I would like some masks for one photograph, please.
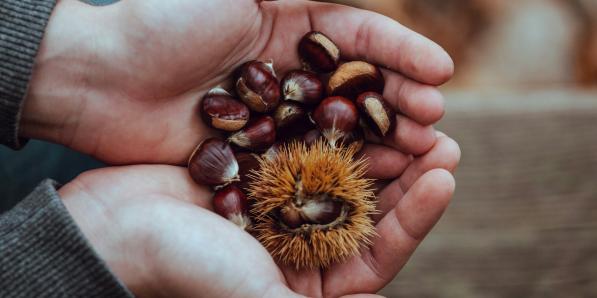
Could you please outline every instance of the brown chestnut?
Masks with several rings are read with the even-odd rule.
[[[328,82],[327,89],[328,95],[333,96],[343,96],[355,100],[357,96],[367,91],[371,91],[383,94],[384,82],[383,76],[377,67],[369,63],[361,61],[351,61],[343,64],[333,73]]]
[[[319,130],[317,129],[312,129],[303,135],[302,141],[306,143],[305,144],[309,146],[315,143],[317,140],[322,138],[323,136]]]
[[[254,151],[262,151],[266,150],[275,142],[276,136],[276,132],[274,119],[269,116],[263,116],[250,121],[244,129],[235,133],[228,138],[230,142],[240,147]]]
[[[282,81],[281,86],[282,95],[285,100],[292,100],[307,105],[317,105],[323,98],[324,86],[318,76],[311,72],[300,70],[295,70],[288,72]]]
[[[258,157],[256,154],[245,152],[237,152],[235,156],[239,166],[239,173],[240,181],[238,185],[241,190],[245,191],[249,188],[250,179],[249,174],[252,172],[250,171],[259,169],[259,162]]]
[[[273,63],[267,63],[254,60],[246,63],[241,66],[237,73],[238,77],[236,81],[236,90],[242,101],[247,104],[250,109],[256,112],[265,113],[273,110],[278,105],[280,96],[280,87],[273,68]]]
[[[274,114],[274,118],[279,134],[286,137],[290,137],[299,134],[301,134],[313,127],[313,126],[304,107],[297,103],[291,102],[284,102],[279,105]]]
[[[203,98],[200,106],[200,110],[203,121],[209,126],[217,129],[230,132],[239,130],[246,125],[249,119],[250,113],[249,109],[245,104],[234,98],[225,90],[219,86],[209,91]]]
[[[221,216],[231,221],[243,229],[250,227],[250,220],[248,216],[248,205],[246,196],[236,185],[230,185],[216,192],[213,198],[213,203],[214,211]]]
[[[220,187],[239,180],[238,172],[239,168],[237,161],[231,148],[228,143],[216,138],[210,138],[205,140],[195,149],[190,158],[188,164],[188,169],[191,177],[197,183]]]
[[[285,144],[289,144],[288,143],[280,142],[276,142],[266,151],[261,155],[261,157],[267,160],[273,160],[278,156],[282,149]]]
[[[327,199],[320,199],[316,197],[299,203],[295,202],[289,202],[279,209],[279,215],[283,223],[290,228],[297,228],[305,224],[312,224],[325,225],[331,223],[341,216],[342,208],[343,204],[341,202]]]
[[[338,66],[340,58],[340,51],[336,44],[329,38],[321,32],[311,31],[302,37],[299,43],[298,50],[299,56],[304,68],[310,70],[322,73],[327,73],[335,70]]]
[[[355,129],[349,133],[344,134],[338,141],[338,147],[342,147],[347,148],[351,146],[354,146],[356,152],[360,151],[363,147],[365,143],[365,136],[362,128],[358,126]]]
[[[358,111],[353,103],[346,98],[339,96],[325,98],[314,111],[312,115],[312,118],[317,125],[328,142],[335,148],[338,140],[348,133],[352,132],[357,126],[359,119]]]
[[[396,113],[393,109],[384,99],[381,94],[374,92],[367,92],[360,95],[356,100],[356,104],[363,117],[367,122],[368,126],[373,132],[382,137],[386,136],[391,131],[396,127]]]

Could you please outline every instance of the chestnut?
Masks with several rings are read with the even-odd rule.
[[[283,223],[290,228],[294,229],[306,224],[313,224],[324,225],[332,223],[335,220],[341,215],[343,204],[340,202],[327,199],[321,199],[313,198],[299,204],[293,202],[289,202],[279,209],[279,215]]]
[[[361,127],[357,126],[354,130],[349,133],[344,134],[337,140],[338,147],[349,148],[347,147],[353,146],[355,147],[355,151],[358,152],[364,147],[365,141],[365,135],[363,130]]]
[[[307,105],[317,105],[323,98],[324,87],[322,82],[318,77],[318,76],[311,72],[302,70],[294,70],[287,73],[287,74],[282,81],[281,86],[281,91],[284,99],[298,102]]]
[[[298,51],[301,62],[304,68],[310,70],[322,73],[326,73],[334,71],[338,66],[340,58],[340,51],[336,44],[329,38],[321,32],[311,31],[304,35],[299,42]]]
[[[199,144],[189,159],[188,166],[189,173],[193,180],[199,184],[204,184],[219,187],[226,185],[239,180],[239,166],[232,150],[228,143],[216,138],[209,138]]]
[[[323,137],[323,136],[319,130],[317,129],[312,129],[303,135],[302,140],[305,144],[309,146],[313,144],[319,139]]]
[[[371,91],[383,94],[384,82],[383,76],[377,67],[369,63],[361,61],[353,61],[342,64],[331,76],[328,82],[327,89],[328,95],[333,96],[343,96],[355,100],[357,96],[367,91]]]
[[[249,228],[250,220],[248,216],[248,203],[245,195],[236,185],[230,185],[217,191],[213,198],[213,203],[214,211],[221,216],[231,221],[243,229]]]
[[[274,114],[274,118],[279,134],[283,136],[288,137],[299,134],[301,134],[313,127],[306,110],[304,107],[297,103],[291,102],[284,102],[278,106]]]
[[[256,154],[245,152],[237,152],[235,156],[239,166],[239,173],[240,181],[237,186],[242,189],[241,190],[245,191],[249,188],[250,179],[249,174],[252,172],[250,171],[259,169],[259,162],[258,157]]]
[[[396,124],[396,113],[390,105],[384,99],[381,94],[374,92],[365,92],[358,97],[356,101],[356,105],[367,123],[369,128],[377,135],[383,137],[395,128]]]
[[[245,128],[235,133],[228,138],[230,142],[242,148],[254,151],[262,151],[266,150],[275,142],[276,136],[276,132],[274,119],[269,116],[263,116],[250,121]]]
[[[274,160],[278,155],[282,149],[283,143],[281,142],[276,142],[268,149],[261,155],[261,157],[267,160]]]
[[[348,133],[352,132],[356,127],[359,121],[359,117],[357,109],[353,103],[345,97],[337,96],[333,96],[323,100],[314,111],[312,115],[312,118],[317,125],[328,142],[335,148],[338,140]]]
[[[241,66],[237,72],[236,89],[238,94],[243,102],[247,104],[251,110],[261,113],[266,113],[272,110],[278,105],[280,96],[280,87],[273,68],[273,63],[267,63],[254,60],[246,63]]]
[[[200,111],[203,121],[210,127],[221,130],[230,132],[239,130],[246,125],[249,119],[250,112],[247,106],[243,103],[231,96],[227,91],[220,87],[217,87],[210,90],[203,98],[200,107]]]

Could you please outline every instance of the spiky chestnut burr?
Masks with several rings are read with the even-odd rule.
[[[278,262],[300,269],[328,268],[332,263],[344,261],[353,256],[358,255],[361,248],[370,244],[370,239],[375,233],[371,215],[375,212],[374,201],[375,197],[372,187],[372,180],[364,178],[367,166],[365,159],[354,159],[355,147],[335,149],[331,147],[322,139],[309,146],[301,142],[293,142],[282,147],[274,159],[260,158],[260,170],[250,173],[249,198],[253,203],[251,213],[254,220],[254,231],[257,238]]]

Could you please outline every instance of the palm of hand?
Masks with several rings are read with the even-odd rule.
[[[70,118],[81,119],[59,142],[112,163],[155,162],[177,164],[184,161],[198,141],[211,133],[196,116],[198,98],[214,85],[225,83],[231,71],[242,62],[253,59],[275,59],[279,75],[299,66],[295,51],[296,41],[308,30],[323,30],[338,43],[347,59],[365,59],[385,67],[386,88],[383,96],[402,114],[398,116],[398,130],[383,140],[383,145],[367,145],[362,154],[371,160],[369,176],[386,182],[379,192],[379,208],[383,213],[376,217],[379,238],[362,255],[323,271],[297,272],[291,268],[277,268],[267,253],[257,242],[218,217],[197,208],[190,208],[189,201],[209,209],[210,195],[194,186],[185,174],[157,175],[157,169],[143,168],[135,176],[151,180],[138,182],[144,187],[127,201],[121,194],[123,190],[130,190],[127,184],[106,195],[107,184],[101,188],[103,197],[116,197],[114,209],[120,209],[130,203],[130,213],[155,215],[144,230],[156,250],[176,250],[177,259],[165,253],[150,254],[167,278],[168,288],[190,293],[213,291],[213,296],[235,296],[235,289],[247,294],[280,296],[288,287],[302,294],[318,297],[377,291],[393,278],[425,235],[437,220],[451,197],[454,187],[453,177],[445,170],[453,171],[459,161],[458,145],[445,136],[436,134],[431,125],[443,116],[443,99],[433,85],[442,84],[452,73],[451,61],[439,47],[390,20],[374,14],[340,6],[299,1],[264,2],[259,5],[252,1],[179,1],[168,3],[157,1],[123,1],[102,11],[106,19],[129,29],[115,35],[118,25],[101,31],[106,36],[109,52],[91,51],[98,62],[80,72],[87,89],[79,92],[81,100]],[[60,1],[63,6],[73,5],[84,12],[88,8],[72,0]],[[154,204],[147,204],[140,198],[150,198]],[[144,188],[153,183],[161,188]]]
[[[222,218],[206,210],[211,208],[211,194],[206,188],[198,186],[191,180],[184,168],[168,166],[137,166],[101,169],[84,174],[59,190],[66,206],[93,246],[112,269],[136,295],[192,296],[199,292],[208,297],[293,297],[291,291],[312,297],[336,297],[349,294],[376,292],[391,280],[406,262],[418,244],[439,218],[451,198],[454,188],[453,177],[445,170],[431,169],[437,167],[453,170],[458,162],[459,152],[454,142],[442,135],[440,139],[429,153],[413,160],[398,155],[388,156],[396,161],[396,168],[390,171],[384,165],[384,157],[372,163],[369,176],[386,177],[395,176],[397,171],[401,174],[400,178],[388,182],[378,193],[378,209],[382,212],[374,218],[379,236],[373,240],[373,245],[343,264],[337,264],[325,271],[298,271],[286,266],[277,266],[264,248],[253,238]]]
[[[58,72],[64,73],[65,65],[77,64],[69,79],[83,84],[68,94],[68,99],[77,101],[68,115],[56,120],[63,130],[53,140],[112,164],[157,163],[182,164],[200,140],[213,133],[199,119],[197,113],[199,98],[209,89],[219,84],[224,84],[234,68],[243,62],[254,59],[274,59],[279,75],[299,66],[295,50],[298,39],[308,30],[324,30],[336,40],[348,59],[367,58],[373,62],[393,68],[424,82],[441,83],[451,75],[451,61],[440,48],[419,36],[407,36],[413,32],[396,32],[395,46],[385,41],[382,47],[369,48],[368,44],[379,35],[378,31],[393,27],[396,31],[407,30],[387,19],[376,19],[377,15],[344,7],[299,1],[264,2],[258,5],[255,1],[177,1],[173,2],[153,1],[122,1],[99,11],[75,0],[61,1],[49,26],[40,56],[55,58],[46,64],[41,57],[32,90],[54,88],[61,83],[73,87],[71,82],[51,82]],[[386,89],[395,98],[407,78],[389,71],[384,74],[388,83]],[[441,112],[436,95],[432,93],[436,107],[426,111],[428,117],[423,125],[431,124]],[[409,52],[420,54],[428,59],[417,63]],[[399,45],[405,58],[398,57],[395,52]],[[98,18],[107,25],[97,29]],[[87,43],[91,34],[94,43]],[[70,40],[64,41],[64,35],[70,36]],[[428,133],[427,140],[434,136]],[[62,38],[51,38],[58,34]]]

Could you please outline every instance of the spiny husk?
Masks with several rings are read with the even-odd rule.
[[[370,215],[375,213],[374,194],[371,179],[363,178],[367,167],[366,159],[354,159],[357,147],[334,149],[322,141],[318,141],[309,147],[300,141],[282,147],[275,159],[260,158],[260,169],[252,172],[250,176],[249,197],[254,203],[251,212],[255,221],[254,229],[257,238],[278,262],[301,269],[325,268],[359,254],[360,247],[371,245],[371,237],[376,234]],[[347,218],[342,223],[331,226],[312,225],[292,230],[282,225],[276,215],[276,211],[294,197],[296,190],[296,184],[299,177],[306,192],[311,194],[326,193],[336,198],[342,199],[349,207]]]

